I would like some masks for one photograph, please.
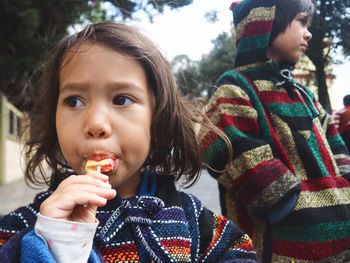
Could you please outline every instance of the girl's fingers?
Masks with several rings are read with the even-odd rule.
[[[109,178],[107,175],[94,171],[90,171],[84,176],[88,175],[86,176],[90,176],[103,181],[106,182],[110,179]]]
[[[68,186],[56,193],[54,193],[56,197],[56,201],[60,201],[69,203],[69,206],[82,205],[88,203],[93,204],[98,206],[105,205],[98,202],[103,199],[105,200],[114,198],[117,192],[109,186],[99,186],[88,184],[73,184]]]
[[[40,213],[44,215],[49,217],[61,219],[65,219],[69,218],[73,211],[77,206],[82,206],[87,203],[88,205],[87,209],[92,206],[100,207],[105,205],[108,199],[113,199],[116,195],[116,191],[113,189],[99,188],[92,186],[85,185],[77,187],[73,187],[63,193],[54,193],[44,202],[40,208]]]
[[[97,206],[104,206],[109,199],[113,199],[116,195],[116,192],[108,182],[108,176],[94,172],[92,172],[82,176],[70,176],[61,183],[56,190],[48,199],[44,201],[40,209],[40,213],[46,216],[55,218],[66,219],[71,218],[71,214],[75,211],[77,206],[79,206],[79,212],[86,212],[89,216],[90,220],[92,216],[95,217]],[[91,215],[92,209],[93,206],[94,213]]]
[[[73,205],[72,206],[88,204],[91,205],[99,206],[103,206],[106,204],[107,200],[112,198],[116,195],[116,191],[113,189],[101,189],[97,191],[83,191],[75,192],[71,194],[68,194],[63,197],[62,198],[62,203],[70,203]]]
[[[93,185],[101,187],[111,188],[111,187],[108,181],[108,176],[94,172],[93,172],[86,175],[76,176],[71,176],[66,179],[59,185],[57,189],[68,187],[72,185],[79,184],[86,184]],[[106,178],[107,176],[107,180],[105,180]]]
[[[65,196],[66,196],[74,200],[78,203],[78,200],[81,200],[83,196],[85,199],[89,199],[89,194],[92,196],[98,196],[106,199],[110,199],[114,197],[116,193],[115,189],[111,189],[111,186],[98,186],[86,184],[75,184],[65,190]]]

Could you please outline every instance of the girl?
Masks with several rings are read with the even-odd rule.
[[[256,257],[249,237],[243,233],[230,221],[209,211],[194,197],[176,190],[174,181],[184,177],[189,182],[196,180],[201,167],[201,156],[193,121],[197,121],[209,126],[199,111],[193,110],[179,97],[169,64],[151,41],[131,27],[111,22],[88,25],[84,30],[61,41],[47,67],[43,85],[43,94],[40,100],[41,114],[34,126],[33,139],[28,144],[26,176],[31,182],[38,182],[37,170],[42,171],[42,160],[46,161],[53,170],[51,178],[49,191],[38,195],[33,204],[18,209],[0,221],[1,239],[5,244],[1,250],[0,257],[7,262],[21,261],[26,262],[109,262],[218,262],[230,260],[254,261]],[[107,160],[111,163],[109,169],[105,174],[96,171],[85,172],[86,163]]]

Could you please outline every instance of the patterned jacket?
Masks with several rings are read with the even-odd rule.
[[[143,194],[152,192],[154,187],[154,195],[140,195],[123,200],[119,197],[109,201],[106,206],[98,209],[97,216],[99,223],[93,243],[94,249],[88,262],[223,262],[231,260],[239,260],[231,262],[256,262],[256,256],[250,238],[234,225],[232,221],[209,211],[193,196],[176,190],[173,180],[169,177],[161,177],[154,174],[144,173],[141,187]],[[21,254],[26,256],[26,262],[32,262],[28,257],[33,253],[22,250],[29,246],[20,242],[24,240],[35,240],[29,235],[33,235],[33,228],[40,205],[53,191],[56,187],[52,187],[49,191],[37,195],[34,203],[16,210],[0,220],[0,239],[3,246],[0,250],[0,262],[19,262]],[[41,263],[36,252],[33,260]],[[46,258],[43,262],[53,262]],[[45,250],[41,255],[48,254]]]
[[[263,262],[312,262],[320,260],[324,262],[342,262],[350,259],[350,160],[343,142],[331,120],[310,91],[292,79],[289,65],[280,69],[268,58],[266,53],[275,13],[275,0],[263,1],[245,0],[235,8],[234,14],[237,42],[237,53],[234,70],[225,72],[218,81],[217,88],[207,107],[207,114],[214,123],[224,131],[231,141],[233,149],[233,158],[232,163],[226,172],[210,172],[218,181],[224,197],[222,202],[223,214],[235,222],[252,237],[259,259]],[[201,133],[206,164],[218,171],[223,170],[228,162],[227,146],[214,133]]]

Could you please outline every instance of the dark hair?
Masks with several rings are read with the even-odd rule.
[[[28,147],[26,153],[27,163],[25,173],[27,180],[34,184],[42,184],[42,177],[46,183],[52,184],[62,168],[69,168],[63,158],[59,146],[56,130],[55,118],[56,108],[59,92],[59,75],[63,60],[68,52],[76,52],[81,44],[88,42],[94,44],[102,45],[113,50],[126,54],[138,60],[144,68],[148,79],[148,83],[155,99],[155,107],[152,119],[151,132],[151,148],[148,158],[144,164],[143,169],[156,170],[159,174],[175,176],[176,180],[185,175],[185,183],[196,182],[202,166],[202,157],[201,148],[196,133],[196,123],[214,131],[222,137],[228,145],[232,155],[232,149],[229,140],[222,131],[213,125],[205,115],[203,106],[193,101],[186,101],[179,95],[169,62],[163,56],[153,42],[134,28],[118,23],[109,21],[89,25],[80,32],[66,37],[58,43],[53,54],[44,71],[41,96],[38,100],[39,115],[32,120],[32,139],[26,143]],[[43,160],[47,162],[52,169],[52,174],[49,183],[44,177]],[[39,168],[40,178],[36,173]]]
[[[311,21],[315,11],[315,4],[313,0],[277,0],[276,2],[275,17],[269,41],[270,44],[276,38],[278,34],[285,31],[287,27],[291,24],[297,14],[307,11],[308,13],[308,19]]]
[[[343,102],[344,106],[350,106],[350,95],[346,95],[345,97],[344,95]]]

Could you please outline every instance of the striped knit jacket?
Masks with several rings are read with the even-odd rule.
[[[234,262],[256,262],[256,256],[250,238],[234,225],[232,221],[209,211],[193,196],[176,190],[173,179],[169,177],[162,177],[143,173],[142,189],[151,189],[156,183],[155,196],[140,195],[123,200],[119,197],[109,201],[106,206],[98,209],[97,216],[99,223],[94,240],[94,252],[90,257],[89,262],[224,262],[232,260],[239,260]],[[18,209],[0,220],[0,241],[3,246],[0,250],[0,262],[19,262],[21,254],[21,240],[34,240],[26,238],[34,231],[28,232],[33,228],[40,205],[52,192],[55,186],[48,191],[37,195],[33,204]],[[27,262],[54,262],[47,259],[35,259],[36,254],[33,261],[26,258]],[[26,255],[30,255],[30,251],[22,251]],[[22,244],[22,248],[28,246]],[[47,251],[39,254],[44,255]]]
[[[237,42],[237,53],[234,70],[225,72],[218,81],[216,92],[207,105],[207,114],[214,123],[225,132],[231,141],[233,149],[233,160],[227,170],[222,172],[228,162],[228,151],[224,142],[211,132],[202,131],[201,138],[205,161],[212,168],[211,175],[218,180],[223,198],[222,203],[223,214],[238,224],[252,239],[260,261],[265,262],[344,262],[350,259],[350,160],[343,142],[331,120],[310,91],[292,79],[289,65],[280,69],[267,57],[266,53],[275,13],[275,0],[245,0],[234,9],[234,20]]]

